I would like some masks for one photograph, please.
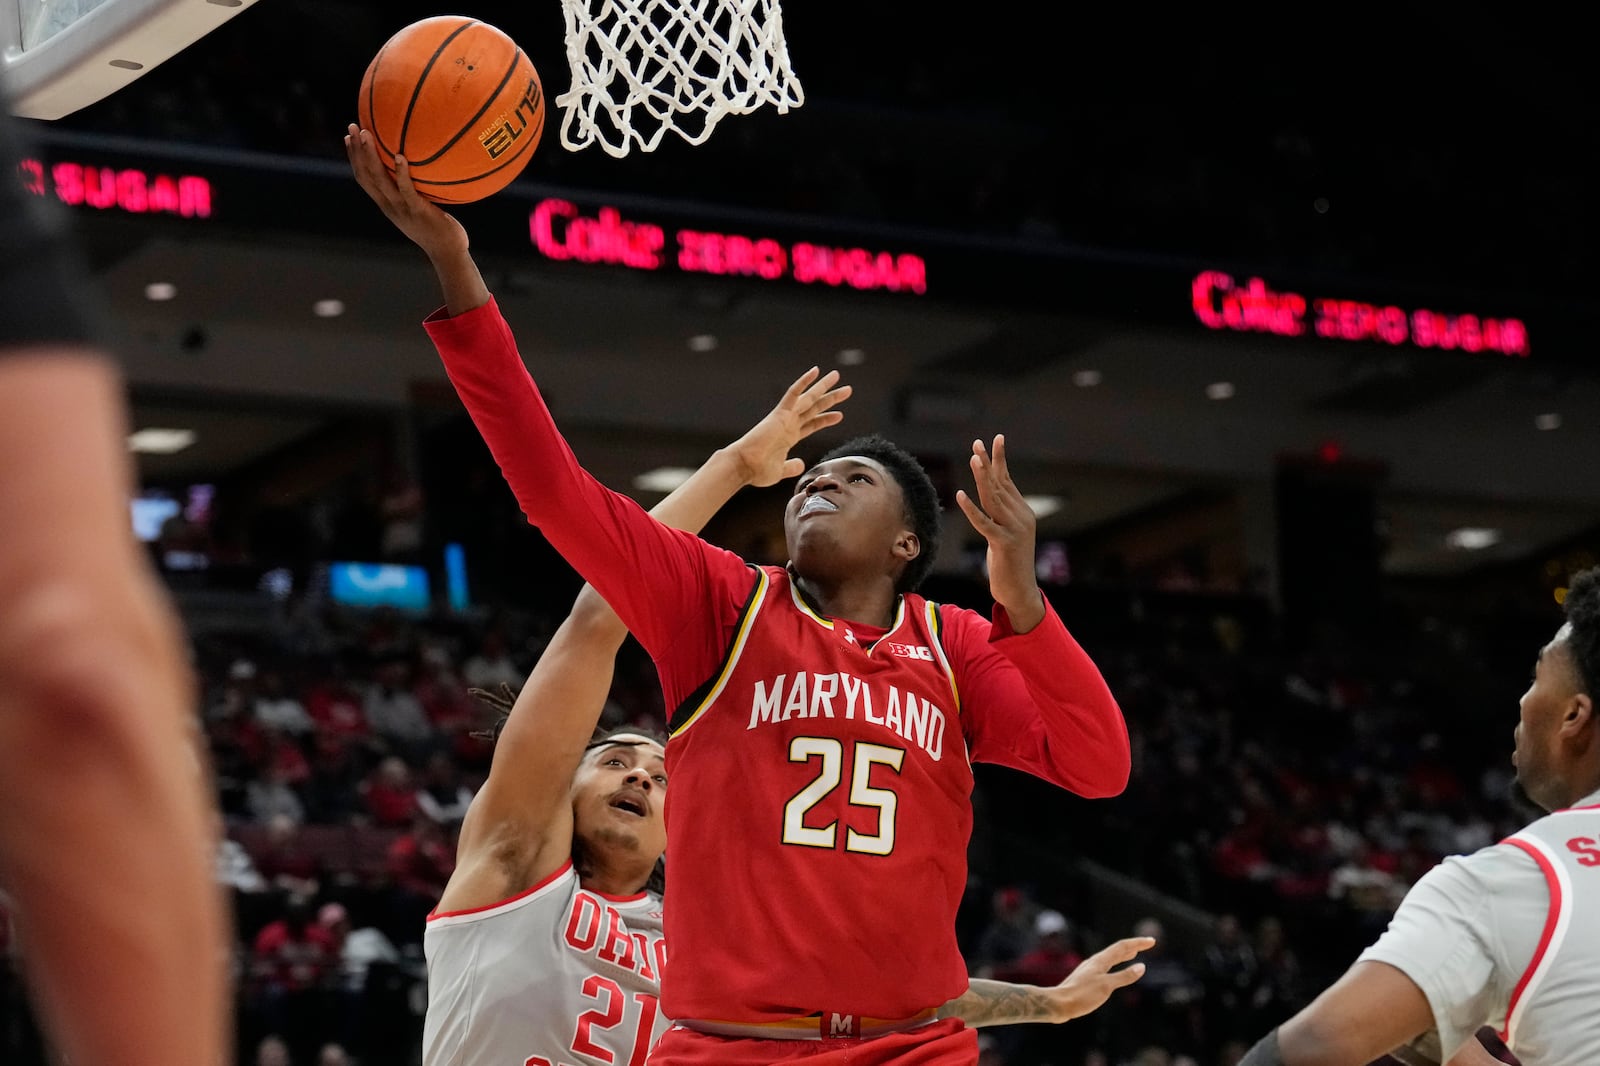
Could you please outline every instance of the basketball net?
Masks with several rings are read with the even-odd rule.
[[[566,16],[566,46],[573,77],[572,87],[555,101],[563,110],[561,142],[574,152],[597,142],[612,157],[625,157],[634,143],[644,152],[654,151],[670,129],[692,144],[702,144],[725,114],[748,114],[769,103],[782,114],[804,102],[802,87],[791,70],[783,33],[779,0],[563,0]]]

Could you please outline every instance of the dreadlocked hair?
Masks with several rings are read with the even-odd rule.
[[[501,681],[497,691],[469,687],[468,694],[496,710],[498,717],[488,729],[473,732],[471,736],[497,743],[508,720],[519,693],[507,683]],[[600,747],[612,744],[636,746],[644,739],[666,746],[666,738],[652,730],[630,728],[610,730],[598,727],[584,749],[584,755]],[[665,895],[665,855],[657,859],[647,880],[645,889],[658,895]],[[574,833],[571,857],[575,869],[581,872],[585,866],[582,840]]]
[[[905,502],[905,519],[919,540],[921,550],[918,556],[907,564],[897,582],[896,591],[902,593],[914,591],[930,573],[938,553],[941,526],[938,494],[930,477],[915,457],[878,433],[851,439],[830,451],[820,461],[825,462],[847,456],[862,456],[880,463],[899,486]]]
[[[473,687],[468,689],[468,694],[493,709],[497,715],[496,721],[486,729],[474,731],[469,735],[475,738],[497,743],[513,708],[518,693],[507,683],[501,681],[497,692]]]
[[[1568,647],[1577,669],[1583,690],[1591,696],[1600,696],[1596,686],[1600,681],[1600,566],[1573,575],[1563,605],[1570,628]]]

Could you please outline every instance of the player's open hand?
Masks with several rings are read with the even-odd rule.
[[[456,219],[419,194],[410,179],[408,162],[402,157],[396,157],[396,172],[392,176],[380,157],[372,132],[350,123],[344,141],[356,181],[399,229],[435,260],[466,251],[469,241],[465,230]]]
[[[778,404],[760,421],[727,449],[735,460],[746,484],[759,487],[772,485],[785,478],[795,477],[804,472],[805,464],[801,458],[790,458],[789,454],[798,443],[818,430],[837,424],[843,417],[842,412],[832,409],[851,396],[852,386],[838,384],[840,376],[838,370],[823,374],[814,366],[791,384]]]
[[[1154,947],[1155,939],[1148,937],[1136,937],[1119,940],[1084,960],[1066,979],[1048,992],[1059,1013],[1053,1020],[1063,1022],[1089,1014],[1105,1004],[1114,991],[1137,982],[1145,972],[1145,964],[1136,962],[1119,970],[1113,968],[1129,962],[1141,952]]]
[[[1027,632],[1045,617],[1043,599],[1037,583],[1035,551],[1036,517],[1010,476],[1007,464],[1004,435],[994,437],[992,456],[981,440],[973,441],[971,464],[978,495],[976,502],[966,491],[957,491],[956,501],[973,526],[988,541],[987,562],[992,597],[1007,610],[1015,632]]]

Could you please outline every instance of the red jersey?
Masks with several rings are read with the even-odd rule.
[[[664,928],[674,954],[662,977],[662,1007],[669,1018],[762,1024],[817,1013],[867,1019],[904,1019],[961,995],[968,984],[953,925],[965,883],[973,760],[1025,770],[1085,796],[1115,795],[1126,785],[1130,758],[1125,724],[1101,675],[1047,604],[1046,618],[1026,635],[1014,635],[1002,608],[992,623],[974,612],[903,595],[887,633],[821,617],[805,605],[782,568],[752,568],[732,554],[656,522],[633,501],[602,486],[577,464],[522,363],[508,328],[493,302],[454,318],[432,315],[426,324],[452,380],[529,519],[612,607],[656,663],[671,716],[666,814],[670,880]]]

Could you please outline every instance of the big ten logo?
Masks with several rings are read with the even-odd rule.
[[[892,654],[898,657],[914,659],[933,662],[933,655],[930,648],[925,646],[915,646],[893,643],[887,645]]]
[[[530,124],[537,120],[542,124],[541,89],[536,79],[530,78],[515,108],[494,118],[478,137],[491,159],[498,159],[526,133]]]

